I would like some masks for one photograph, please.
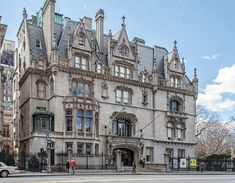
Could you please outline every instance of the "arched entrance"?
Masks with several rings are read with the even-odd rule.
[[[124,148],[119,148],[117,149],[116,149],[113,151],[113,155],[116,162],[116,155],[115,151],[118,150],[121,152],[121,160],[124,166],[132,166],[132,164],[134,160],[134,152],[132,150]]]

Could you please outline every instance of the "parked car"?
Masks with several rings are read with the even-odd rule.
[[[0,176],[2,177],[6,177],[10,174],[19,173],[19,171],[17,167],[15,166],[8,166],[2,162],[0,162]]]

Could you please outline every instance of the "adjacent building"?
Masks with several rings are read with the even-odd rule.
[[[2,135],[3,131],[3,111],[4,107],[3,102],[3,84],[4,78],[3,73],[3,69],[4,68],[0,67],[0,151],[2,151],[2,147],[3,139]],[[7,28],[7,25],[1,23],[1,18],[2,18],[0,15],[0,49],[1,50],[3,43]],[[0,60],[2,56],[1,51],[0,52]]]
[[[3,117],[3,129],[2,133],[3,137],[3,150],[8,153],[12,154],[14,152],[13,149],[13,137],[15,133],[14,134],[13,114],[13,83],[14,67],[15,47],[15,42],[10,40],[5,39],[2,46],[1,53],[2,54],[1,59],[1,66],[3,69],[4,80],[3,81],[3,104],[4,108]]]
[[[196,69],[192,81],[186,75],[184,60],[179,57],[176,40],[173,45],[173,49],[169,51],[163,47],[146,45],[144,40],[136,37],[129,41],[124,16],[119,30],[114,33],[110,30],[106,35],[104,28],[104,12],[101,8],[95,15],[96,28],[92,28],[92,18],[84,17],[78,22],[55,12],[55,0],[47,0],[36,16],[29,19],[25,8],[23,14],[23,20],[18,32],[18,52],[14,85],[18,94],[16,98],[16,107],[19,133],[19,152],[36,153],[47,146],[48,140],[50,144],[51,164],[58,164],[56,153],[65,152],[71,149],[73,155],[93,155],[104,154],[110,157],[115,161],[115,154],[117,150],[121,153],[122,162],[126,166],[130,166],[134,160],[138,162],[143,158],[147,164],[164,164],[164,156],[177,157],[195,157],[195,133],[196,101],[198,93],[198,82]]]

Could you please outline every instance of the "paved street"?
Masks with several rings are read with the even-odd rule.
[[[41,176],[25,177],[21,177],[13,176],[6,178],[1,178],[0,181],[2,183],[96,183],[100,182],[129,183],[139,183],[137,182],[144,183],[235,183],[235,175],[79,175],[71,176],[73,175],[70,175],[66,176]]]

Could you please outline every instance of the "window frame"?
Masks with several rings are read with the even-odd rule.
[[[88,70],[89,66],[88,57],[86,56],[79,55],[75,55],[74,60],[74,67],[82,70]]]
[[[65,115],[66,121],[66,132],[72,132],[73,130],[73,110],[71,109],[66,109],[65,114],[66,112],[66,117]],[[68,125],[68,120],[70,120],[69,123],[71,125]],[[68,115],[68,112],[72,112],[70,113]],[[71,130],[67,130],[69,129],[69,126]]]
[[[170,140],[174,139],[175,137],[175,124],[172,122],[168,122],[167,125],[167,139]]]

